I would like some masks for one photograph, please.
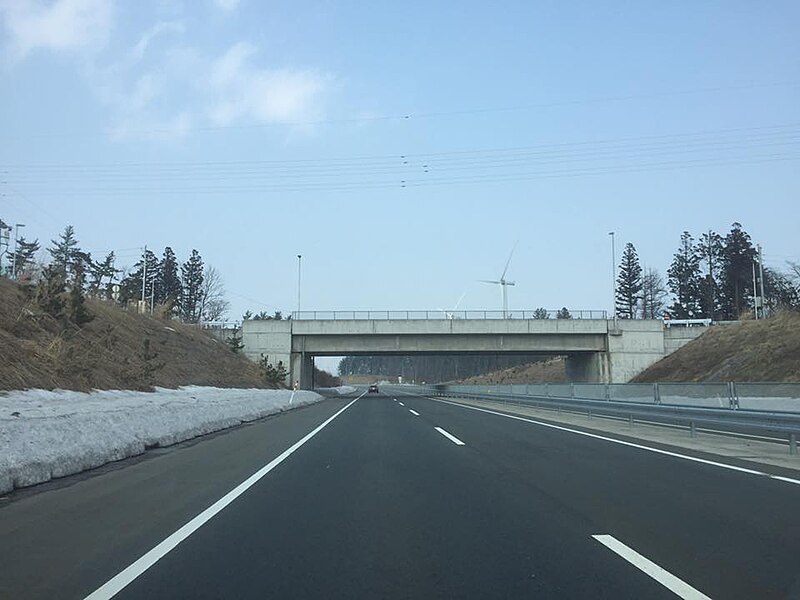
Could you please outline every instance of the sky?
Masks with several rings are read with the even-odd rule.
[[[477,281],[498,279],[516,243],[506,278],[517,283],[509,292],[510,309],[611,309],[612,297],[611,231],[615,232],[617,260],[626,241],[635,244],[642,264],[665,273],[684,229],[697,237],[710,229],[725,234],[735,220],[764,248],[765,264],[781,269],[788,260],[800,261],[800,3],[789,1],[561,2],[392,2],[209,0],[0,0],[0,218],[47,245],[70,223],[83,247],[98,256],[115,249],[118,268],[131,267],[145,245],[160,255],[170,245],[184,261],[194,247],[222,275],[235,320],[246,310],[296,310],[298,253],[302,255],[301,309],[453,309],[501,309],[500,287]]]

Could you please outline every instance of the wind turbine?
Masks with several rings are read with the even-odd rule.
[[[439,308],[438,310],[444,314],[446,319],[450,320],[455,319],[455,312],[458,308],[467,293],[465,291],[460,297],[454,307],[451,311],[446,311],[445,309]]]
[[[499,280],[478,280],[483,283],[496,284],[501,286],[502,299],[503,305],[503,318],[506,319],[508,314],[508,309],[507,286],[515,286],[515,282],[506,280],[505,277],[518,242],[515,242]]]

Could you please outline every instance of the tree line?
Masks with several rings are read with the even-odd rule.
[[[22,237],[17,240],[12,251],[9,237],[10,227],[0,219],[0,260],[9,257],[1,263],[0,275],[15,278],[22,284],[34,287],[38,298],[51,313],[59,313],[69,306],[74,314],[70,320],[79,324],[89,318],[83,303],[86,296],[157,312],[167,318],[176,318],[189,323],[223,319],[229,309],[221,276],[215,268],[205,265],[199,252],[194,248],[187,260],[181,264],[171,247],[165,247],[160,260],[151,249],[144,249],[140,260],[130,269],[117,269],[114,251],[109,252],[101,259],[95,259],[90,252],[82,250],[73,227],[69,224],[46,250],[51,260],[37,261],[35,256],[41,247],[38,239],[29,241]]]
[[[642,318],[655,319],[665,317],[680,319],[736,320],[757,310],[759,317],[768,316],[780,309],[800,309],[800,265],[788,262],[789,270],[784,273],[765,266],[758,250],[741,224],[734,222],[725,237],[709,229],[696,239],[689,231],[684,231],[667,273],[666,283],[655,268],[642,269],[634,243],[627,242],[623,250],[616,280],[615,311],[618,318],[629,319]]]

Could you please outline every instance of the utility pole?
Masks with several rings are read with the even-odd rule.
[[[756,246],[758,251],[759,267],[760,296],[761,298],[761,315],[763,319],[765,315],[765,299],[764,282],[763,265],[763,261],[761,245]]]
[[[755,261],[753,261],[752,266],[753,293],[754,299],[754,312],[755,320],[759,320],[758,305],[758,300],[756,282],[756,278]]]
[[[142,287],[142,293],[141,297],[142,305],[145,306],[146,296],[146,288],[147,266],[146,258],[147,256],[147,247],[145,244],[143,251],[143,255],[142,260],[143,264]]]
[[[12,278],[16,281],[16,265],[17,261],[18,241],[18,232],[20,227],[25,227],[25,224],[16,223],[15,228],[14,252],[12,256]]]
[[[8,252],[9,244],[9,239],[11,227],[7,226],[0,219],[0,276],[2,276],[2,256]],[[3,250],[3,246],[5,246],[5,250]]]

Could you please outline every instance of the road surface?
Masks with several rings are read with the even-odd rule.
[[[419,396],[372,394],[357,398],[338,398],[97,471],[0,500],[0,598],[760,598],[800,598],[800,480],[771,478],[676,456]]]

